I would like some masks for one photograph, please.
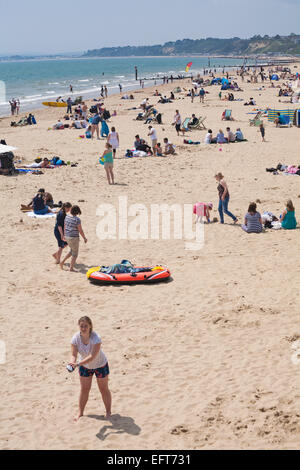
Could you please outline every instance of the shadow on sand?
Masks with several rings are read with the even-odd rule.
[[[139,435],[142,429],[137,425],[136,425],[134,421],[131,417],[127,417],[119,415],[120,414],[116,414],[111,416],[110,421],[109,419],[110,424],[104,425],[96,435],[99,439],[103,441],[111,434],[122,434]],[[92,415],[88,415],[89,419],[90,418],[96,419],[100,421],[108,421],[104,416]]]

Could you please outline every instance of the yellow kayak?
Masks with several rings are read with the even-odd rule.
[[[59,102],[43,102],[42,104],[46,106],[57,107],[67,107],[67,103]]]

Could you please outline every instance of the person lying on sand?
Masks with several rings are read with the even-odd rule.
[[[48,158],[45,157],[42,162],[37,163],[35,162],[31,164],[27,165],[20,165],[15,168],[50,168],[54,167],[51,164],[51,163]]]

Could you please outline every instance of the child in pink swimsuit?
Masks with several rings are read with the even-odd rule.
[[[207,223],[210,223],[210,211],[213,207],[213,205],[212,203],[208,203],[198,202],[193,207],[193,213],[196,214],[196,223],[198,222],[203,223],[203,217],[207,217],[206,218]]]

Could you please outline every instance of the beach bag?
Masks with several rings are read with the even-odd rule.
[[[106,109],[103,113],[103,118],[104,120],[108,120],[111,116],[109,111],[107,110]]]
[[[95,106],[91,106],[90,111],[90,113],[97,113],[97,106],[93,105]]]

